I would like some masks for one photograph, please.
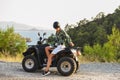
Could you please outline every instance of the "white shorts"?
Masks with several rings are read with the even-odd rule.
[[[64,50],[65,46],[66,45],[60,45],[56,47],[51,53],[52,54],[57,54],[59,51]]]

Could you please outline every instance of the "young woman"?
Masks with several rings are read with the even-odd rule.
[[[58,46],[51,52],[51,55],[49,51],[51,48],[50,46],[46,47],[45,49],[47,57],[48,57],[47,66],[44,72],[43,73],[44,76],[50,74],[50,73],[49,69],[52,61],[53,56],[59,52],[60,51],[64,49],[65,47],[70,46],[74,46],[74,45],[71,39],[67,33],[60,28],[60,26],[59,21],[58,23],[57,21],[53,23],[53,27],[56,31],[56,37]]]

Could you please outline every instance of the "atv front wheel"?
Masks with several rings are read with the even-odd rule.
[[[38,68],[38,63],[36,59],[33,55],[28,55],[27,57],[26,55],[22,62],[22,66],[25,71],[30,72],[35,72]]]
[[[62,58],[58,61],[58,63],[57,68],[59,73],[64,76],[69,76],[73,74],[75,72],[76,68],[76,64],[74,60],[75,59],[73,59],[69,57],[64,57]]]

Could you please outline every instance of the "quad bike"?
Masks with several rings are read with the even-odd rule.
[[[45,51],[45,47],[49,46],[49,44],[45,44],[44,41],[47,40],[43,37],[47,34],[45,33],[44,32],[43,36],[42,38],[38,32],[39,38],[40,36],[38,43],[37,41],[37,45],[33,45],[29,47],[26,51],[26,52],[23,53],[24,57],[23,61],[22,62],[22,66],[25,71],[30,72],[36,72],[34,71],[39,70],[43,68],[44,67],[46,67],[47,63],[47,57]],[[54,57],[52,61],[52,63],[50,67],[57,67],[58,72],[62,75],[65,76],[69,76],[76,72],[77,72],[77,69],[78,71],[80,65],[79,62],[77,55],[78,55],[77,53],[81,51],[77,48],[76,49],[72,48],[65,48],[65,49],[57,53]],[[52,51],[51,49],[50,53]]]

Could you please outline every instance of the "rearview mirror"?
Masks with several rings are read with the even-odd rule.
[[[43,33],[43,36],[47,34],[45,33]]]
[[[38,36],[40,36],[40,33],[38,31]]]

